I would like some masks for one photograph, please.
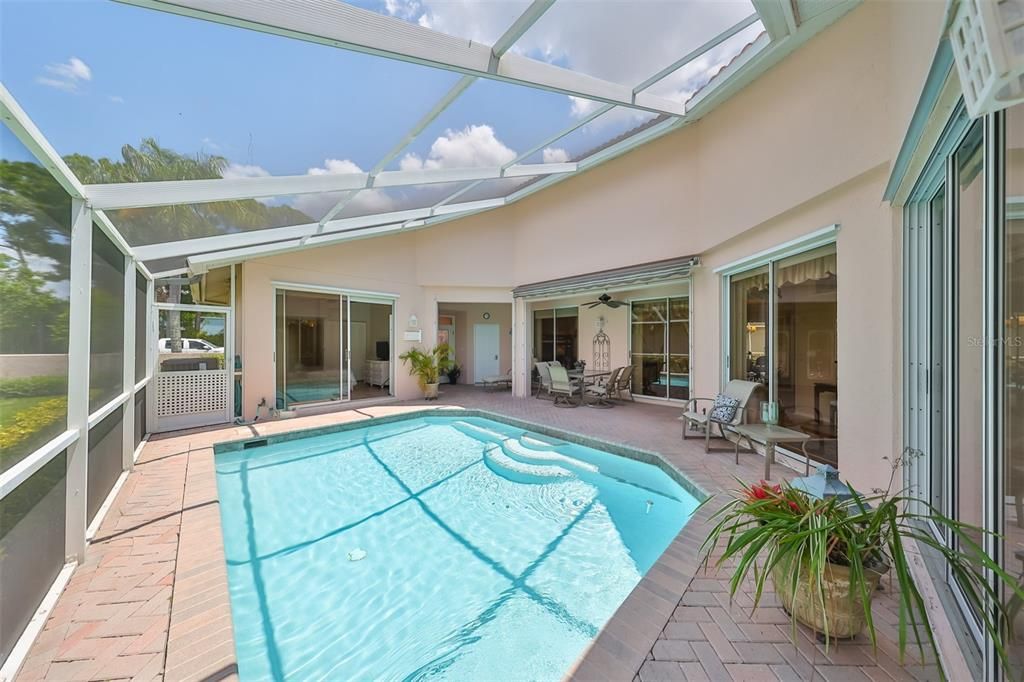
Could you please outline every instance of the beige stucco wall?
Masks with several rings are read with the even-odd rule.
[[[885,484],[889,474],[881,456],[892,455],[898,443],[899,347],[899,215],[882,202],[883,189],[922,86],[939,35],[943,2],[868,1],[820,34],[698,122],[507,207],[422,230],[251,261],[241,271],[241,316],[246,326],[240,349],[246,364],[243,413],[250,418],[260,397],[273,398],[271,281],[278,280],[396,293],[396,355],[414,344],[400,340],[410,314],[417,316],[427,344],[435,340],[437,302],[510,302],[514,285],[690,254],[701,254],[704,264],[692,275],[694,393],[713,396],[721,380],[720,280],[712,268],[835,223],[842,225],[838,235],[839,303],[840,465],[845,475],[863,487]],[[586,311],[580,321],[581,352],[588,355],[597,312]],[[398,367],[394,387],[399,398],[418,395],[415,382]],[[625,315],[611,325],[614,353],[625,353]],[[532,343],[516,343],[517,375],[525,376]]]
[[[494,324],[499,326],[499,346],[498,373],[503,374],[511,367],[512,349],[512,303],[460,303],[438,302],[438,314],[451,314],[456,318],[455,331],[456,359],[462,369],[459,383],[478,383],[486,373],[478,371],[475,364],[474,324]],[[484,313],[489,314],[489,319],[484,319]]]

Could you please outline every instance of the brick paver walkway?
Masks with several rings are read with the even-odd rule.
[[[211,445],[220,441],[346,421],[356,421],[408,409],[418,403],[397,403],[243,427],[230,427],[159,436],[150,441],[61,598],[18,677],[23,680],[167,679],[171,680],[219,680],[237,677]],[[702,511],[689,523],[613,617],[571,674],[574,679],[655,682],[659,680],[855,680],[938,679],[934,668],[896,664],[895,603],[887,591],[875,599],[875,617],[882,635],[877,654],[860,638],[825,650],[806,630],[798,630],[796,646],[791,643],[789,620],[770,593],[753,613],[749,591],[729,603],[726,572],[709,575],[698,571],[696,552],[706,530],[707,511]],[[556,409],[544,400],[511,398],[509,394],[450,386],[438,403],[483,409],[657,452],[702,487],[714,493],[734,486],[734,478],[759,479],[764,459],[743,454],[737,471],[731,452],[705,455],[702,441],[681,441],[677,407],[625,404],[610,410]],[[794,473],[776,466],[776,477]]]

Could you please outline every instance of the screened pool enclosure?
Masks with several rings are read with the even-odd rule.
[[[469,5],[363,0],[352,5],[332,0],[131,0],[120,2],[5,3],[1,9],[0,182],[0,570],[5,606],[0,612],[0,661],[15,664],[45,620],[44,606],[58,596],[155,422],[181,427],[234,420],[241,371],[234,354],[235,265],[253,258],[418,229],[506,206],[698,119],[858,3],[809,0],[731,0],[727,2],[603,3],[600,13],[583,1],[523,0]]]

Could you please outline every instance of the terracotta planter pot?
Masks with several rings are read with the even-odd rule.
[[[824,612],[805,566],[800,572],[795,593],[792,589],[792,571],[781,561],[773,570],[772,579],[781,604],[797,621],[830,638],[851,638],[859,634],[865,626],[863,604],[859,590],[851,590],[849,567],[829,563],[823,576]],[[882,573],[865,568],[869,601],[873,598]]]
[[[438,396],[438,383],[434,383],[430,384],[424,384],[424,393],[425,399],[430,400],[436,400]]]

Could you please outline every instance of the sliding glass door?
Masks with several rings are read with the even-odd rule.
[[[731,276],[728,290],[730,315],[729,322],[729,354],[727,359],[728,375],[729,379],[742,379],[768,384],[768,335],[769,283],[768,265]]]
[[[838,401],[837,354],[837,297],[836,254],[834,245],[829,245],[774,262],[775,328],[775,351],[774,400],[778,401],[781,425],[811,434],[813,438],[807,445],[807,452],[815,459],[837,466]]]
[[[819,245],[809,244],[802,250],[791,250],[770,256],[747,269],[726,273],[727,347],[725,358],[725,378],[758,382],[768,386],[769,399],[778,403],[781,425],[810,434],[806,449],[813,460],[837,465],[839,406],[837,339],[837,272],[835,243],[818,241]]]
[[[578,308],[573,306],[554,309],[535,310],[533,314],[533,351],[535,360],[543,362],[557,361],[566,367],[571,367],[578,359]]]
[[[348,298],[344,295],[278,289],[276,295],[276,359],[277,409],[287,409],[299,405],[349,399],[348,363],[347,350]]]
[[[689,398],[690,370],[690,313],[688,296],[631,301],[631,316],[630,356],[633,373],[632,388],[634,394],[667,399],[685,400]]]

